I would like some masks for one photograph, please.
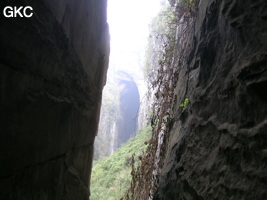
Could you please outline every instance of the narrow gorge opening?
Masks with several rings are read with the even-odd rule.
[[[91,185],[91,199],[117,199],[121,198],[130,186],[131,174],[131,164],[132,154],[136,153],[135,157],[141,156],[141,151],[145,150],[146,146],[144,142],[149,140],[151,136],[151,131],[148,113],[147,112],[150,102],[146,102],[148,94],[147,81],[145,78],[145,57],[148,45],[149,29],[152,20],[158,13],[161,7],[167,4],[167,1],[159,0],[148,0],[144,1],[140,0],[134,1],[110,0],[108,3],[108,20],[110,31],[110,48],[109,67],[107,77],[107,82],[103,91],[102,103],[98,133],[95,140],[94,147],[94,164],[92,172]],[[139,138],[134,137],[139,134]]]
[[[147,94],[147,88],[146,81],[144,77],[145,54],[147,46],[147,40],[149,32],[149,24],[158,11],[160,6],[160,1],[139,1],[127,2],[120,0],[112,0],[108,2],[108,21],[110,29],[110,35],[111,39],[110,43],[111,52],[110,50],[109,66],[106,86],[104,87],[99,129],[95,144],[95,160],[97,160],[111,154],[131,137],[135,136],[137,131],[143,128],[146,124],[145,120],[138,117],[143,113],[139,112],[142,100],[144,101]],[[109,144],[104,141],[108,140]]]

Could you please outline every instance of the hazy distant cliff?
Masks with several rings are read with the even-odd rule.
[[[94,159],[98,160],[111,154],[123,144],[136,134],[140,100],[139,91],[136,83],[131,75],[126,72],[122,71],[117,71],[113,81],[108,82],[104,91],[102,104],[101,111],[101,116],[99,125],[98,134],[96,138],[95,147],[95,155]]]

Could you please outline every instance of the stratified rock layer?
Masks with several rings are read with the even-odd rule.
[[[239,199],[267,199],[267,94],[267,2],[263,0],[249,0],[245,1],[237,0],[208,0],[200,2],[195,25],[194,41],[191,41],[194,45],[185,65],[179,73],[178,82],[175,93],[179,99],[176,108],[183,102],[184,98],[189,98],[190,103],[182,112],[179,118],[174,124],[169,136],[162,168],[157,191],[154,198],[163,200],[196,199],[210,200],[219,199],[230,200]]]
[[[93,150],[93,144],[99,118],[99,111],[102,89],[105,81],[109,52],[109,42],[108,27],[106,23],[106,0],[83,0],[79,1],[73,0],[67,1],[41,0],[35,1],[31,0],[26,3],[34,8],[34,14],[32,18],[4,18],[1,13],[0,26],[0,162],[0,200],[13,199],[28,200],[32,199],[75,200],[89,199],[89,179]],[[26,6],[25,1],[10,1],[4,0],[0,3],[2,12],[4,6]]]

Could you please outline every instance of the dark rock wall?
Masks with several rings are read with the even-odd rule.
[[[106,0],[69,0],[57,1],[49,0],[11,1],[3,0],[0,2],[1,8],[0,31],[0,176],[0,199],[28,199],[36,199],[41,200],[50,199],[75,200],[88,199],[89,193],[89,179],[93,150],[93,144],[98,124],[102,89],[105,81],[109,52],[109,40],[108,27],[106,21]],[[33,18],[3,18],[2,11],[6,5],[16,6],[31,5],[34,10]]]
[[[178,82],[175,93],[178,97],[176,108],[183,102],[184,98],[189,98],[190,104],[182,112],[180,117],[174,124],[167,141],[166,152],[163,158],[158,187],[154,199],[174,200],[185,199],[201,199],[205,200],[224,199],[247,199],[267,199],[267,20],[267,2],[263,0],[202,0],[200,2],[194,29],[194,38],[191,42],[193,46],[186,63],[179,73]]]

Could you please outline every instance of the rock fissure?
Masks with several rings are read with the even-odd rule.
[[[39,163],[36,163],[33,165],[22,167],[24,168],[16,169],[12,174],[8,174],[4,176],[0,177],[0,181],[2,179],[7,179],[19,173],[24,172],[22,171],[30,168],[32,168],[37,167],[46,163],[53,161],[55,161],[62,158],[66,156],[66,154],[62,154],[64,155],[60,155],[56,157],[52,158],[48,160],[43,161]]]
[[[15,175],[16,174],[20,173],[24,170],[31,168],[37,167],[46,163],[51,162],[64,158],[63,160],[66,160],[66,158],[69,155],[76,149],[76,150],[81,148],[84,147],[88,147],[93,148],[93,144],[91,143],[92,144],[87,144],[80,146],[73,147],[72,150],[69,151],[61,155],[59,155],[55,157],[48,160],[43,161],[30,166],[24,166],[26,167],[19,169],[15,169],[17,170],[12,173],[14,174],[10,174],[3,177],[0,177],[0,179],[6,179],[11,177]],[[78,177],[76,170],[72,167],[70,171],[72,173]],[[69,169],[69,167],[67,163],[65,161],[64,163],[67,169]]]

